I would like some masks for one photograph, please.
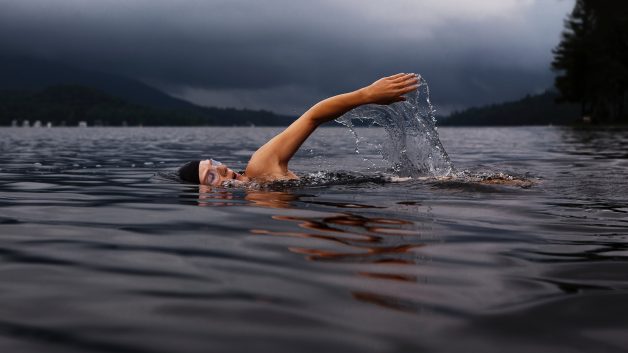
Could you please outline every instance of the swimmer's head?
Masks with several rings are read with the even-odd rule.
[[[179,177],[183,180],[192,183],[214,186],[219,186],[228,181],[235,180],[246,182],[248,178],[241,174],[235,172],[221,163],[211,159],[200,161],[191,161],[179,168],[178,173]]]
[[[179,168],[177,172],[178,175],[181,180],[191,183],[198,184],[200,183],[199,178],[199,165],[201,161],[197,160],[198,161],[192,161],[188,162]]]

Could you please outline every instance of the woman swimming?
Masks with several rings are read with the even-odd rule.
[[[298,176],[288,170],[288,163],[306,139],[322,124],[335,119],[354,108],[367,104],[375,104],[386,105],[405,100],[404,95],[419,88],[419,77],[415,74],[401,73],[387,77],[381,78],[370,85],[349,93],[341,94],[324,100],[316,104],[284,130],[258,149],[251,157],[243,174],[239,174],[217,161],[211,159],[189,162],[178,169],[178,175],[182,180],[193,183],[206,185],[219,186],[230,180],[265,182],[280,180],[298,179]]]

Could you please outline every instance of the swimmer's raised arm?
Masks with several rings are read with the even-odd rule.
[[[288,162],[304,142],[319,125],[337,118],[352,109],[365,104],[382,104],[386,105],[405,100],[404,95],[418,88],[419,77],[415,74],[406,74],[402,73],[380,79],[370,85],[349,93],[342,94],[323,100],[312,107],[282,132],[273,138],[257,150],[251,158],[246,168],[246,176],[250,178],[273,179],[290,179],[297,177],[288,170]]]

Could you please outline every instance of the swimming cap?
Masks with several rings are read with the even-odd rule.
[[[178,173],[179,178],[185,181],[197,184],[200,184],[199,175],[199,168],[200,160],[196,161],[191,161],[185,164],[179,168]]]

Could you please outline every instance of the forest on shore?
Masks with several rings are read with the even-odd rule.
[[[498,104],[489,105],[484,107],[467,109],[459,112],[455,112],[448,116],[439,118],[439,125],[446,126],[512,126],[535,125],[568,125],[578,123],[579,111],[578,105],[570,103],[557,103],[558,95],[555,91],[550,91],[536,95],[529,95],[520,100]]]
[[[555,125],[565,125],[586,123],[601,124],[628,124],[628,1],[616,0],[577,0],[571,13],[564,23],[565,27],[560,42],[555,49],[552,69],[555,73],[555,87],[542,94],[529,95],[520,100],[481,107],[470,108],[440,119],[440,125],[476,126]]]
[[[553,70],[557,73],[555,86],[559,93],[558,101],[579,104],[582,117],[589,117],[593,123],[628,123],[628,0],[577,0],[573,11],[565,22],[565,29],[560,43],[554,52]]]

